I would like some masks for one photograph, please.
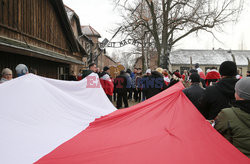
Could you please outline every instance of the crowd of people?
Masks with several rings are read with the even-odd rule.
[[[225,61],[220,66],[219,70],[213,67],[204,73],[197,63],[194,68],[189,71],[185,70],[182,75],[179,70],[172,72],[167,71],[166,69],[158,68],[154,70],[147,69],[144,75],[141,69],[134,68],[134,70],[127,69],[126,71],[120,71],[120,73],[117,77],[113,78],[110,75],[110,68],[106,65],[101,72],[96,66],[96,64],[90,64],[88,70],[80,70],[78,76],[72,75],[69,80],[80,80],[86,77],[92,73],[97,73],[99,77],[101,85],[110,101],[116,102],[117,109],[125,108],[129,106],[129,101],[140,102],[150,98],[165,90],[179,82],[182,82],[185,87],[183,92],[203,116],[229,141],[244,154],[250,157],[250,71],[248,71],[245,78],[238,74],[236,64],[231,61]],[[12,70],[8,68],[2,69],[2,76],[0,83],[3,83],[13,78]],[[20,64],[15,68],[17,76],[21,76],[30,72],[24,64]]]
[[[250,71],[248,71],[245,78],[238,74],[236,64],[231,61],[225,61],[220,66],[219,70],[213,67],[204,73],[197,63],[194,68],[189,71],[185,70],[182,75],[178,70],[172,72],[159,68],[153,71],[149,69],[143,75],[141,69],[134,68],[133,73],[129,68],[125,71],[121,71],[119,75],[114,79],[109,76],[109,67],[104,67],[103,72],[98,74],[105,92],[111,101],[116,101],[117,109],[123,108],[123,103],[125,108],[129,106],[129,101],[139,102],[150,98],[174,85],[179,82],[182,82],[185,87],[183,92],[205,118],[229,141],[244,154],[250,157]],[[92,66],[91,72],[95,72],[95,66]],[[106,83],[101,81],[107,81],[108,78],[110,80]]]
[[[4,68],[2,71],[1,75],[0,84],[13,79],[13,73],[11,69],[9,68]],[[22,64],[18,64],[15,69],[17,77],[20,77],[21,76],[29,73],[29,71],[26,65]]]

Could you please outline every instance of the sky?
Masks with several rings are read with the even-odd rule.
[[[197,37],[195,34],[189,36],[177,43],[174,49],[218,49],[220,48],[228,50],[230,49],[235,50],[241,49],[243,44],[243,50],[250,50],[250,23],[249,19],[250,13],[250,1],[246,0],[246,4],[244,5],[244,9],[240,17],[240,19],[236,24],[230,23],[224,26],[223,29],[224,32],[214,32],[216,36],[220,41],[219,43],[215,38],[214,40],[212,35],[204,32],[199,32]],[[81,25],[90,25],[99,32],[102,37],[99,41],[101,41],[105,38],[110,39],[113,35],[112,30],[117,27],[117,23],[121,22],[121,18],[119,13],[114,9],[114,5],[112,0],[63,0],[64,4],[71,8],[76,12],[80,19]],[[129,51],[130,47],[126,47],[121,49],[121,51]],[[114,52],[114,50],[109,48],[107,51],[109,53]]]

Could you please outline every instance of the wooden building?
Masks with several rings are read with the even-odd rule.
[[[83,59],[88,55],[77,39],[72,28],[63,4],[62,0],[0,0],[0,70],[6,67],[10,68],[14,71],[16,65],[21,63],[26,65],[30,68],[36,69],[39,75],[52,78],[67,79],[68,76],[71,69],[76,69],[84,64]]]
[[[99,56],[100,56],[102,52],[103,54],[103,50],[99,47],[99,43],[98,39],[102,37],[101,36],[94,28],[89,25],[85,26],[81,26],[82,31],[83,35],[84,37],[85,35],[85,41],[88,41],[86,40],[87,38],[91,40],[92,41],[91,45],[89,42],[85,42],[85,44],[88,44],[88,47],[85,48],[88,48],[89,46],[90,50],[90,53],[88,59],[88,63],[92,63],[94,62],[100,67],[97,60]]]
[[[73,31],[76,39],[81,45],[83,47],[87,54],[87,56],[83,58],[84,65],[82,65],[81,69],[87,69],[88,67],[88,63],[89,65],[92,61],[91,56],[92,58],[93,48],[94,44],[92,40],[84,34],[83,34],[81,25],[79,17],[74,10],[69,7],[65,5],[65,9],[69,20]]]
[[[105,54],[105,50],[100,48],[99,43],[99,39],[101,36],[93,27],[89,25],[85,26],[81,26],[81,24],[79,18],[77,14],[74,10],[69,7],[65,5],[65,9],[72,28],[75,36],[79,42],[85,50],[87,54],[87,56],[84,61],[85,65],[83,65],[82,69],[87,69],[89,64],[94,62],[101,70],[105,66],[115,66],[117,65],[115,61],[111,58]]]

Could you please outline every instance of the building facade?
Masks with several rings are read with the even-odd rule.
[[[0,12],[1,10],[0,19],[0,70],[6,67],[10,67],[13,71],[17,64],[26,64],[29,68],[36,69],[38,74],[47,77],[59,79],[67,79],[71,68],[75,68],[84,64],[82,61],[87,54],[83,47],[79,43],[75,37],[74,32],[72,29],[63,4],[62,0],[42,0],[30,1],[26,0],[22,1],[10,0],[5,0],[0,2]]]
[[[238,68],[239,73],[243,75],[244,76],[246,76],[246,73],[249,69],[249,67],[250,51],[246,50],[231,50],[229,51],[220,49],[218,50],[178,50],[171,52],[170,59],[171,67],[173,71],[176,70],[180,70],[181,74],[184,70],[190,70],[188,69],[193,68],[196,63],[199,63],[200,66],[203,70],[205,72],[212,67],[214,67],[218,70],[221,63],[225,61],[234,61],[236,64]]]
[[[183,50],[182,49],[171,52],[170,57],[170,71],[172,71],[179,70],[182,74],[184,70],[189,70],[194,67],[195,64],[198,63],[204,72],[205,72],[212,67],[219,69],[220,64],[225,61],[232,61],[236,62],[238,69],[239,73],[243,75],[244,76],[246,76],[246,72],[250,70],[250,51],[248,50],[231,50],[229,51],[220,49],[218,50]],[[158,58],[157,55],[153,55],[150,60],[150,68],[153,69],[153,70],[157,68],[157,62]],[[142,59],[141,57],[136,60],[134,67],[137,68],[142,68]]]

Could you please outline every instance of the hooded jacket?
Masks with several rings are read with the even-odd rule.
[[[152,73],[147,80],[146,83],[142,84],[144,85],[143,88],[145,88],[145,94],[147,99],[148,99],[156,95],[167,88],[166,83],[165,85],[164,79],[162,74],[156,71],[153,71]]]
[[[209,120],[213,120],[218,114],[222,109],[231,107],[232,102],[236,101],[235,100],[234,93],[235,95],[235,85],[237,81],[237,79],[235,78],[223,78],[217,83],[213,86],[207,87],[203,96],[201,100],[201,109],[204,113],[203,114],[205,118]]]
[[[237,101],[234,105],[234,107],[223,109],[216,118],[215,121],[216,121],[215,128],[230,142],[243,153],[250,158],[250,100],[245,100],[243,101]]]

